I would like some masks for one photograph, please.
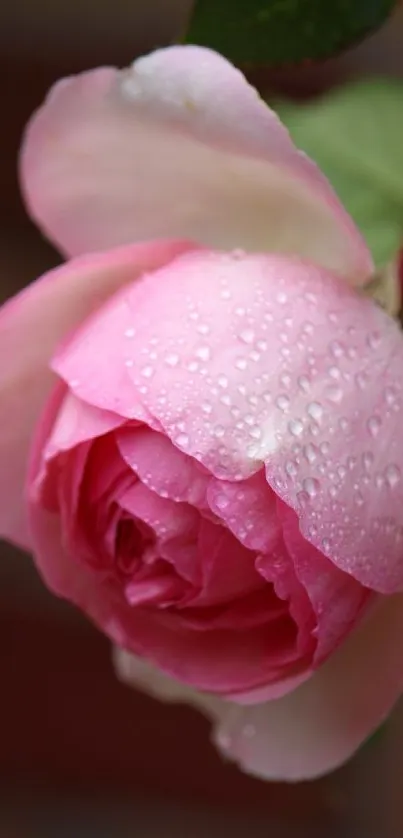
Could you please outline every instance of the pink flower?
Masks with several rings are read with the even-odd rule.
[[[400,425],[403,342],[397,325],[357,290],[372,272],[371,258],[356,229],[316,167],[295,149],[282,125],[233,67],[209,50],[176,47],[139,59],[130,71],[97,70],[59,84],[29,126],[22,155],[22,183],[32,215],[71,260],[38,281],[0,311],[1,402],[0,477],[0,532],[31,550],[48,586],[86,611],[120,648],[115,655],[122,675],[161,696],[195,703],[215,718],[217,744],[249,771],[270,778],[313,777],[343,761],[382,719],[400,693],[403,677],[399,638],[403,627],[403,456]]]

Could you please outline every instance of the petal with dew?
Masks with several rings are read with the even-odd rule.
[[[298,515],[303,535],[343,571],[355,577],[362,584],[383,594],[403,589],[403,451],[400,418],[402,395],[403,336],[397,324],[375,305],[330,273],[308,263],[281,255],[229,255],[194,250],[127,291],[126,301],[136,333],[131,344],[129,376],[145,408],[176,446],[197,460],[221,480],[240,481],[249,478],[265,466],[269,485]],[[97,352],[101,353],[105,333],[115,348],[116,376],[124,365],[127,350],[111,309],[107,305],[55,359],[55,368],[66,381],[74,380],[83,365],[87,374],[78,395],[95,403],[105,396],[105,385],[94,393],[91,379],[97,375]],[[144,385],[143,360],[152,351],[157,352],[149,380]],[[82,354],[85,344],[92,349]]]
[[[210,50],[193,46],[177,46],[157,51],[137,60],[129,70],[99,69],[59,82],[28,127],[21,159],[21,183],[31,215],[65,253],[72,255],[144,239],[174,237],[187,238],[213,248],[287,252],[305,256],[343,275],[351,283],[362,284],[372,271],[372,259],[359,233],[318,168],[293,146],[287,131],[246,80],[227,60]]]

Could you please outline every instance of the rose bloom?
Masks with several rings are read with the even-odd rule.
[[[317,167],[293,147],[287,132],[238,71],[214,52],[196,47],[172,47],[140,59],[127,71],[102,68],[59,83],[29,125],[21,154],[22,187],[31,215],[69,260],[7,303],[0,312],[1,391],[0,486],[1,534],[29,550],[50,589],[81,607],[114,642],[121,676],[163,698],[195,703],[213,718],[217,745],[247,771],[269,778],[313,778],[341,763],[383,719],[402,690],[403,668],[400,640],[403,629],[403,462],[401,422],[402,337],[397,325],[359,290],[374,270],[368,248]]]

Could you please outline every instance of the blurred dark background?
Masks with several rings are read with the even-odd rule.
[[[93,838],[138,836],[143,838],[216,838],[294,837],[397,838],[403,835],[403,807],[401,795],[403,724],[398,711],[384,732],[344,769],[323,781],[296,786],[268,785],[244,776],[220,760],[209,743],[209,726],[203,718],[185,707],[164,706],[119,684],[113,673],[108,642],[72,608],[50,597],[37,577],[28,558],[0,544],[0,651],[1,673],[0,712],[0,838]],[[19,195],[16,170],[18,148],[24,125],[54,80],[98,64],[126,65],[141,53],[176,39],[184,28],[191,0],[58,0],[14,0],[0,9],[0,100],[2,111],[0,144],[0,294],[1,301],[58,262],[58,256],[27,220]],[[383,29],[354,50],[323,66],[256,74],[260,85],[298,97],[310,96],[355,74],[403,74],[403,10],[401,6]]]

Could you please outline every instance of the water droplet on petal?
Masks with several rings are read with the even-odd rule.
[[[299,377],[297,382],[300,389],[305,393],[309,391],[310,387],[310,383],[309,379],[305,376],[303,376],[303,375]]]
[[[304,455],[309,463],[311,464],[316,460],[317,456],[317,451],[316,446],[311,443],[310,443],[304,447],[303,451]]]
[[[239,339],[243,342],[247,344],[251,344],[254,342],[255,336],[254,330],[250,328],[244,328],[239,334]]]
[[[246,359],[241,357],[242,358],[237,358],[235,361],[235,367],[240,370],[245,370],[247,367],[247,361]]]
[[[344,351],[344,346],[338,341],[332,341],[329,345],[329,350],[334,357],[340,357],[344,355],[345,349]]]
[[[224,388],[228,388],[228,382],[229,384],[227,376],[223,375],[220,375],[217,380],[220,387]]]
[[[225,434],[225,429],[223,426],[219,425],[217,425],[214,430],[214,436],[218,438],[220,438],[224,436]]]
[[[316,421],[320,420],[323,414],[323,408],[321,404],[317,402],[311,402],[307,408],[307,412],[310,417]]]
[[[212,412],[212,406],[208,401],[207,403],[206,401],[202,403],[202,410],[204,413],[209,414]]]
[[[302,434],[303,430],[303,423],[298,419],[294,419],[289,422],[288,426],[290,433],[294,436],[299,436]]]
[[[290,404],[290,400],[288,396],[284,394],[281,394],[276,400],[276,404],[279,409],[283,412],[286,412],[289,408]]]
[[[308,478],[303,481],[303,487],[304,491],[308,494],[310,498],[316,497],[320,489],[320,484],[318,480],[314,478]]]
[[[381,421],[379,417],[377,416],[371,416],[367,422],[367,428],[371,436],[375,438],[378,434],[381,427]]]
[[[134,337],[136,333],[135,329],[131,327],[132,328],[127,328],[125,332],[124,333],[125,337],[130,339]]]
[[[389,464],[385,471],[385,478],[390,488],[394,488],[399,482],[401,477],[401,473],[399,467],[393,464]]]
[[[285,470],[287,474],[291,477],[295,476],[297,474],[298,468],[296,461],[288,461],[285,466]]]
[[[143,368],[142,367],[141,374],[146,378],[150,378],[153,376],[155,371],[153,367],[149,365],[148,365]]]
[[[210,331],[210,326],[207,324],[202,323],[197,327],[197,331],[201,334],[203,335],[207,335]]]
[[[189,444],[189,438],[186,434],[182,433],[175,438],[175,442],[179,447],[186,448]]]
[[[166,355],[164,360],[166,364],[172,367],[175,367],[179,362],[179,356],[175,353],[170,353]]]
[[[205,361],[209,360],[210,356],[210,347],[206,345],[203,345],[198,348],[195,353],[198,358],[204,361]]]

